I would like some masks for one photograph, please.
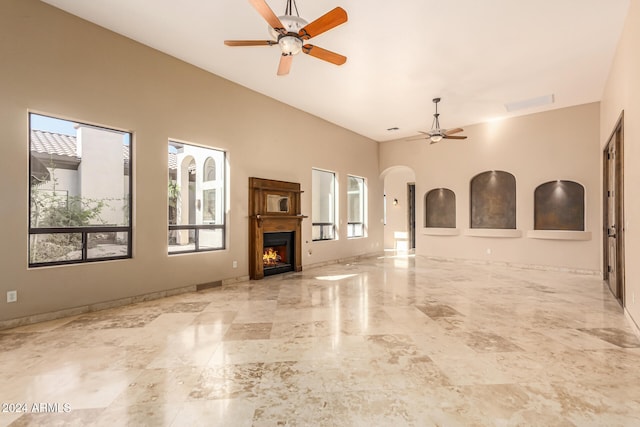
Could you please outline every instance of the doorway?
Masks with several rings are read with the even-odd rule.
[[[384,249],[390,251],[406,251],[411,250],[412,244],[411,231],[412,227],[410,217],[410,210],[414,211],[414,218],[416,208],[415,201],[411,202],[408,185],[416,183],[416,175],[412,168],[402,165],[397,165],[388,168],[383,171],[380,176],[384,183],[384,191],[386,203],[385,213],[384,240]]]
[[[603,278],[607,283],[612,293],[622,306],[625,307],[624,292],[624,220],[623,216],[624,196],[623,188],[624,176],[623,151],[624,145],[624,111],[618,120],[603,152],[603,274]]]
[[[415,249],[415,226],[416,210],[415,183],[408,183],[407,186],[408,204],[407,202],[409,237],[409,249]]]

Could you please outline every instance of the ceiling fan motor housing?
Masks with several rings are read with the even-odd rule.
[[[289,15],[284,15],[278,17],[283,25],[286,33],[282,34],[278,32],[271,27],[268,27],[269,33],[273,39],[277,41],[284,55],[294,55],[300,52],[302,48],[303,42],[301,38],[297,33],[309,23],[305,20],[297,16]]]

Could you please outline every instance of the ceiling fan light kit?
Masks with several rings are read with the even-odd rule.
[[[289,73],[293,56],[301,52],[336,65],[345,64],[347,57],[310,44],[305,44],[305,41],[332,29],[348,20],[347,13],[340,7],[335,8],[310,23],[299,16],[295,0],[288,0],[284,15],[277,17],[264,0],[248,0],[251,4],[269,25],[269,33],[273,40],[225,40],[225,46],[271,46],[277,44],[281,50],[281,57],[277,75],[285,75]],[[295,9],[296,16],[293,15]]]
[[[302,49],[303,43],[299,38],[291,36],[286,35],[284,36],[279,36],[278,43],[281,49],[283,55],[295,55],[299,53]]]

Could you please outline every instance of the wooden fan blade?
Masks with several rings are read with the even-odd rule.
[[[308,44],[303,46],[303,52],[309,55],[331,63],[337,65],[341,65],[345,63],[347,59],[345,56],[336,53],[313,45]]]
[[[465,139],[468,137],[466,136],[454,136],[446,135],[447,134],[443,135],[443,138],[450,139]]]
[[[267,22],[273,29],[282,34],[286,33],[284,26],[279,19],[272,10],[267,4],[265,0],[248,0],[251,4],[256,10]]]
[[[271,40],[224,40],[224,44],[228,46],[252,46],[273,45],[278,43]]]
[[[312,22],[308,24],[299,31],[299,36],[305,40],[315,37],[347,21],[348,19],[346,11],[340,7],[336,7],[324,15]]]
[[[464,130],[461,128],[453,128],[455,129],[451,129],[444,132],[445,135],[450,135],[461,132]]]
[[[418,131],[419,133],[429,136],[431,135],[430,132],[422,131]]]
[[[289,74],[291,67],[293,56],[291,55],[283,55],[285,54],[281,55],[280,61],[277,73],[278,76],[283,76]]]

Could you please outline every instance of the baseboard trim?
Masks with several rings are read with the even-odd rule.
[[[466,259],[447,257],[442,257],[423,255],[417,255],[438,261],[459,262],[477,265],[487,265],[522,269],[572,273],[576,274],[598,276],[602,277],[602,272],[598,270],[581,269],[569,267],[531,264],[517,263],[502,261],[479,260],[475,259]]]
[[[384,256],[384,251],[380,251],[376,252],[369,253],[343,258],[337,258],[337,259],[320,262],[309,264],[303,264],[303,271],[309,269],[313,269],[322,267],[330,265],[350,263],[359,261],[367,258]]]
[[[64,318],[107,309],[116,308],[137,303],[159,299],[191,292],[203,291],[230,284],[249,280],[248,276],[241,276],[239,277],[176,288],[143,294],[137,296],[129,297],[60,310],[12,319],[0,321],[0,331],[33,324],[43,322]]]
[[[624,314],[628,321],[631,328],[637,337],[640,338],[640,328],[633,317],[631,315],[625,307],[624,309]]]

